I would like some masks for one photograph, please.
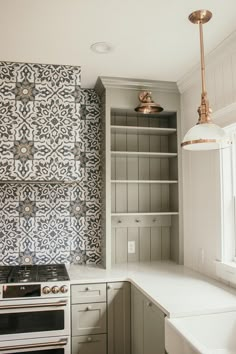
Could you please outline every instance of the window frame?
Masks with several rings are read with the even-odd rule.
[[[222,279],[231,283],[236,284],[236,122],[224,128],[227,134],[231,137],[232,141],[231,147],[220,151],[221,197],[221,246],[220,244],[221,253],[220,260],[216,261],[216,275]]]

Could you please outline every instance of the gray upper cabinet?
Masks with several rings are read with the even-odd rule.
[[[132,341],[132,354],[165,354],[164,333],[164,315],[160,309],[146,298],[139,290],[132,286],[131,303],[131,311]]]
[[[130,283],[126,282],[113,282],[107,284],[108,318],[108,354],[131,354],[130,341],[130,330],[131,332],[130,323]]]
[[[181,209],[179,183],[181,177],[180,173],[181,169],[179,157],[180,150],[178,142],[180,113],[180,96],[175,83],[155,81],[143,81],[107,78],[100,78],[95,88],[101,97],[102,107],[101,113],[102,129],[102,225],[103,236],[102,245],[104,267],[109,268],[113,264],[171,259],[181,263],[182,252],[181,234]],[[164,112],[159,114],[146,115],[134,112],[134,108],[138,105],[138,94],[142,89],[142,85],[147,90],[152,91],[153,99],[164,107]]]

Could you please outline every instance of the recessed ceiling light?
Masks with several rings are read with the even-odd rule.
[[[93,44],[90,47],[90,49],[96,53],[101,54],[105,54],[111,52],[113,48],[110,43],[104,42],[97,42]]]

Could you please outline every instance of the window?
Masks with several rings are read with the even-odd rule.
[[[236,284],[236,213],[236,124],[234,124],[225,128],[225,129],[232,139],[232,147],[228,149],[224,149],[220,151],[221,180],[221,236],[221,258],[219,262],[216,262],[216,274],[223,279]]]

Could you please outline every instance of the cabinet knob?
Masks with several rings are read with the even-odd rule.
[[[92,309],[92,306],[87,306],[86,310],[89,311]]]
[[[140,223],[141,221],[138,219],[135,220],[136,223]]]
[[[158,220],[155,218],[152,220],[153,222],[154,223]]]
[[[87,340],[89,342],[93,341],[92,340],[92,337],[88,337]]]
[[[85,290],[87,291],[91,291],[91,287],[86,287]]]
[[[152,302],[147,302],[147,306],[150,307],[152,306]]]
[[[113,286],[109,285],[107,287],[108,291],[110,289],[112,289],[112,287]]]
[[[121,224],[122,222],[122,220],[118,220],[118,223]]]

